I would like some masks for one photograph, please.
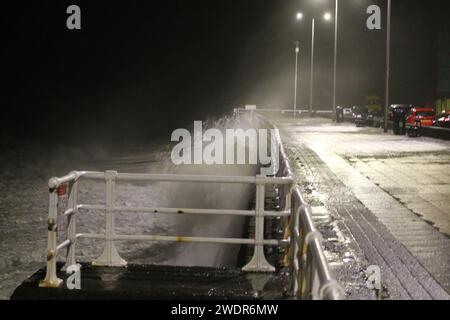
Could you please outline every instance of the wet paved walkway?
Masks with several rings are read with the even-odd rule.
[[[304,192],[314,194],[308,198],[324,206],[328,210],[335,221],[339,221],[347,240],[355,242],[369,264],[379,265],[382,270],[383,282],[391,299],[449,299],[450,285],[450,239],[445,234],[449,229],[450,211],[448,204],[450,180],[445,178],[450,172],[450,143],[427,138],[413,139],[382,134],[379,129],[366,128],[361,130],[349,124],[335,125],[328,120],[320,119],[301,120],[296,122],[277,119],[292,156],[297,165],[297,173]],[[338,279],[351,286],[352,277],[342,273],[342,267],[336,270]]]

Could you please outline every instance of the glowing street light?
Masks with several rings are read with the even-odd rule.
[[[336,97],[337,93],[337,70],[338,40],[338,29],[339,7],[339,0],[335,0],[335,20],[334,41],[334,57],[333,78],[333,113],[335,116],[336,112],[337,106],[337,101]]]
[[[298,85],[298,57],[300,49],[299,47],[299,43],[297,40],[295,43],[294,41],[295,47],[295,55],[296,53],[295,60],[295,70],[294,89],[294,119],[296,118],[297,112],[297,105]]]
[[[313,16],[312,20],[312,24],[311,45],[311,63],[310,84],[310,100],[309,111],[309,115],[312,116],[313,109],[313,105],[314,83],[314,60],[315,38],[315,19]],[[330,13],[325,13],[323,16],[324,21],[328,21],[332,20],[332,14]],[[297,13],[297,20],[301,20],[303,18],[303,14],[301,12]]]

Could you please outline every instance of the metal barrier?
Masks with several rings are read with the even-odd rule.
[[[244,113],[247,113],[253,111],[259,113],[265,113],[274,114],[278,113],[282,115],[292,114],[293,115],[299,115],[308,114],[320,116],[321,115],[325,116],[327,115],[332,116],[336,113],[335,112],[331,110],[313,110],[312,112],[308,109],[298,109],[294,111],[293,109],[275,109],[259,108],[255,110],[249,110],[242,108],[235,108],[234,110],[234,114],[237,115]]]
[[[264,246],[288,246],[287,258],[292,277],[292,294],[301,299],[343,299],[343,290],[331,275],[322,248],[320,234],[315,228],[311,218],[311,212],[294,183],[293,175],[277,130],[275,140],[280,149],[279,170],[276,176],[205,176],[158,174],[137,174],[119,173],[115,171],[97,172],[77,171],[60,178],[52,178],[49,182],[49,203],[47,262],[46,277],[40,284],[41,287],[59,287],[63,281],[57,277],[56,259],[59,253],[66,248],[65,268],[77,263],[75,253],[78,238],[105,239],[105,247],[101,256],[91,263],[96,266],[124,266],[128,263],[121,258],[115,246],[114,240],[156,241],[250,245],[254,246],[253,258],[241,269],[245,272],[274,272],[275,268],[267,261],[264,252]],[[255,210],[240,210],[144,207],[124,207],[116,206],[116,183],[122,181],[245,184],[256,186]],[[199,215],[246,216],[255,218],[255,236],[251,239],[199,237],[144,235],[119,235],[115,233],[115,217],[118,212],[134,213],[138,212],[145,213]],[[106,204],[102,205],[78,204],[78,184],[81,179],[91,179],[105,181],[106,187]],[[76,218],[81,209],[105,211],[106,217],[105,234],[76,233]],[[67,209],[61,216],[68,218],[67,229],[67,239],[57,244],[58,190],[61,186],[67,187],[69,196]],[[264,239],[264,229],[265,217],[282,217],[285,222],[285,239]],[[278,186],[281,211],[265,211],[265,190],[267,185]],[[273,124],[258,114],[255,119],[275,129]]]
[[[311,207],[307,204],[296,185],[290,192],[292,199],[290,200],[291,214],[290,219],[288,224],[290,244],[288,259],[290,266],[292,291],[295,296],[300,299],[315,299],[340,300],[345,298],[345,291],[341,285],[335,280],[331,273],[322,247],[322,236],[313,223]],[[278,130],[276,136],[276,141],[279,146],[280,164],[279,176],[295,177],[291,168]],[[249,114],[251,120],[255,122],[255,127],[259,121],[260,126],[271,128],[277,128],[274,123],[254,110],[234,109],[235,115]],[[283,199],[286,193],[286,189],[280,189],[280,198]]]
[[[291,262],[292,282],[293,290],[298,298],[305,299],[312,299],[339,300],[344,298],[345,294],[344,290],[331,274],[322,246],[322,237],[319,231],[316,229],[312,220],[311,209],[304,201],[297,187],[293,193],[293,201],[294,205],[292,209],[293,215],[292,231],[291,252],[292,257]]]

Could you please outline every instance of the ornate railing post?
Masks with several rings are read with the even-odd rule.
[[[51,179],[49,185],[49,213],[47,222],[48,224],[48,241],[46,257],[47,264],[46,273],[46,278],[39,283],[39,287],[48,287],[55,288],[61,286],[62,280],[57,277],[57,268],[56,264],[57,248],[57,205],[58,201],[57,188],[53,184]]]
[[[77,239],[76,238],[76,219],[78,212],[77,204],[78,192],[78,180],[76,180],[71,184],[68,205],[70,211],[72,212],[68,216],[67,237],[70,243],[67,249],[67,254],[65,268],[76,264],[76,260],[75,256]]]

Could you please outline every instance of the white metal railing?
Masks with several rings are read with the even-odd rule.
[[[311,208],[302,196],[297,186],[294,186],[292,190],[280,189],[280,198],[285,199],[284,195],[289,192],[291,196],[290,204],[291,212],[289,219],[287,228],[289,233],[290,245],[287,259],[290,267],[292,291],[295,296],[300,299],[315,299],[340,300],[345,298],[345,292],[342,286],[336,281],[331,272],[322,247],[322,236],[315,226],[313,221]],[[276,140],[279,147],[280,163],[280,168],[278,172],[279,176],[295,177],[291,167],[278,131],[276,132]],[[250,120],[253,121],[255,126],[259,125],[265,127],[276,128],[276,125],[265,117],[258,113],[259,110],[234,109],[235,115],[239,116],[243,114],[250,115]],[[276,112],[280,110],[264,109],[264,111],[269,111]]]
[[[264,239],[264,217],[288,217],[291,213],[289,208],[283,211],[266,211],[264,205],[266,185],[286,186],[290,189],[294,181],[291,177],[241,176],[209,176],[150,174],[135,174],[119,173],[115,171],[97,172],[84,172],[73,172],[61,178],[52,178],[49,182],[50,199],[49,204],[48,233],[47,266],[46,279],[39,284],[44,287],[57,287],[61,283],[56,274],[56,257],[62,249],[67,248],[66,267],[76,263],[75,254],[77,239],[81,238],[105,240],[105,248],[102,255],[92,262],[94,266],[126,266],[126,261],[121,258],[113,241],[122,240],[184,242],[251,245],[255,247],[253,258],[242,270],[249,272],[272,272],[276,269],[266,261],[263,250],[264,246],[285,246],[289,245],[289,240]],[[116,183],[120,181],[172,182],[246,184],[256,186],[256,205],[255,210],[240,210],[146,207],[123,207],[115,205]],[[152,235],[120,235],[115,233],[115,216],[117,212],[132,212],[171,214],[198,215],[249,216],[254,216],[256,220],[255,227],[255,237],[251,239],[200,237],[168,236]],[[81,178],[85,179],[104,180],[106,184],[106,205],[99,205],[77,204],[78,183]],[[76,217],[80,209],[101,210],[106,213],[106,226],[104,234],[76,233]],[[58,188],[65,183],[69,191],[68,209],[62,214],[68,218],[67,231],[67,239],[61,243],[57,244],[57,216]]]
[[[99,172],[77,171],[60,178],[52,178],[49,182],[49,204],[47,261],[46,278],[40,283],[40,287],[59,287],[63,281],[57,277],[56,263],[58,254],[66,248],[65,267],[76,264],[75,252],[78,238],[106,240],[103,254],[91,263],[96,266],[124,266],[128,263],[121,257],[115,246],[115,241],[122,240],[147,241],[156,241],[252,245],[254,249],[253,258],[241,269],[246,272],[274,272],[276,268],[267,261],[264,252],[264,246],[287,246],[286,264],[290,267],[292,278],[292,293],[299,299],[342,299],[344,295],[341,287],[331,275],[321,244],[321,236],[312,222],[310,207],[306,204],[297,188],[294,187],[293,175],[277,130],[275,140],[280,148],[279,170],[276,176],[204,176],[161,174],[130,174],[113,171]],[[132,207],[116,206],[116,183],[122,181],[208,183],[241,184],[256,186],[255,210],[245,210],[145,207]],[[147,235],[121,235],[115,233],[115,217],[118,212],[199,215],[246,216],[255,218],[255,235],[252,239]],[[82,179],[104,180],[106,187],[106,201],[104,205],[78,204],[78,183]],[[105,234],[77,233],[76,222],[81,209],[105,211]],[[58,190],[62,185],[68,188],[68,206],[61,216],[67,218],[67,239],[57,244]],[[281,217],[285,223],[285,239],[265,239],[264,234],[265,217]],[[267,184],[277,187],[281,204],[279,211],[265,211],[265,192]],[[252,119],[274,128],[273,124],[265,118],[252,112]]]
[[[278,113],[282,115],[290,115],[288,114],[297,115],[308,114],[312,112],[308,109],[298,109],[294,111],[293,109],[286,109],[282,108],[278,109],[260,108],[253,110],[249,110],[242,108],[235,108],[234,111],[235,115],[239,116],[240,114],[244,114],[252,112],[263,113],[275,114]],[[334,114],[334,111],[330,110],[314,110],[313,109],[312,114],[321,115],[330,115]]]

